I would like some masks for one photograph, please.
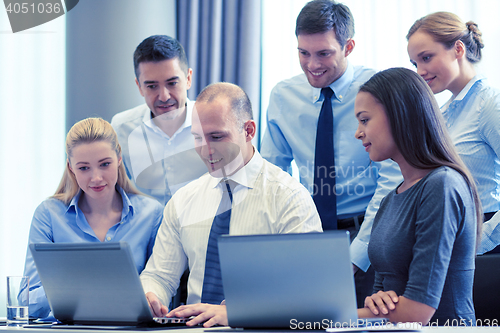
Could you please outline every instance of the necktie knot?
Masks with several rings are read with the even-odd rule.
[[[233,199],[233,191],[236,185],[238,185],[234,181],[227,178],[223,178],[221,181],[222,190],[223,192],[223,196],[224,196],[228,195],[230,199],[231,203]]]
[[[326,87],[321,89],[321,93],[322,93],[325,99],[325,102],[327,99],[331,99],[334,94],[333,90],[329,87]]]

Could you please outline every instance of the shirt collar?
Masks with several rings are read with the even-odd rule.
[[[453,101],[459,101],[463,99],[467,94],[472,87],[476,82],[485,78],[484,75],[480,74],[479,74],[475,76],[474,76],[460,92],[457,96]]]
[[[346,70],[342,76],[328,86],[333,90],[334,94],[334,98],[340,102],[342,102],[343,98],[347,92],[350,85],[353,80],[354,72],[354,68],[350,62],[348,61]],[[319,101],[324,101],[321,98],[321,89],[323,88],[318,88],[312,87],[312,102],[315,103]]]
[[[135,210],[127,194],[120,186],[116,185],[116,187],[119,193],[121,194],[123,207],[122,212],[122,217],[123,217],[129,214],[129,211],[133,217]]]
[[[254,146],[254,154],[248,163],[235,173],[227,178],[231,180],[248,188],[253,188],[258,177],[261,171],[263,163],[263,158]],[[220,182],[221,182],[222,178],[212,177],[211,178],[208,185],[212,188],[217,187]]]
[[[82,193],[82,190],[80,189],[70,202],[66,210],[66,213],[73,211],[77,213],[78,213],[78,204],[80,197]]]
[[[186,101],[186,117],[184,122],[176,132],[177,133],[184,129],[184,128],[189,127],[192,125],[192,112],[194,104],[194,103],[195,102],[188,99]],[[145,112],[143,118],[143,123],[148,127],[155,131],[163,132],[156,124],[153,120],[152,116],[151,115],[151,110],[146,106],[149,112]]]
[[[123,221],[123,217],[129,214],[129,211],[133,216],[134,212],[134,208],[127,194],[126,193],[120,186],[116,185],[116,188],[120,194],[122,198],[123,209],[122,210],[122,219]],[[66,213],[71,212],[69,211],[74,212],[78,215],[79,201],[79,200],[83,191],[80,189],[70,202],[66,210]]]

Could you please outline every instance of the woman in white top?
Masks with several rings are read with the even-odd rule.
[[[500,244],[500,213],[493,217],[500,207],[500,92],[488,85],[485,77],[476,73],[475,64],[481,60],[481,50],[484,46],[477,24],[471,21],[463,23],[459,17],[449,12],[436,12],[423,17],[415,22],[407,34],[409,57],[417,69],[417,73],[421,75],[435,94],[448,90],[452,93],[452,97],[441,109],[451,137],[461,157],[476,180],[483,208],[485,222],[480,245],[478,249],[479,255],[492,250],[497,252],[500,248],[493,249]]]

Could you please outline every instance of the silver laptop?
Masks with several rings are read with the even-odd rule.
[[[223,285],[229,325],[234,328],[298,328],[305,323],[327,323],[331,327],[335,327],[335,323],[356,324],[357,316],[353,273],[349,250],[349,233],[345,231],[331,231],[320,233],[264,235],[244,236],[220,236],[218,243]]]
[[[125,241],[114,243],[49,243],[29,244],[44,289],[55,318],[64,324],[75,325],[124,326],[157,326],[159,322],[168,325],[183,325],[187,321],[182,318],[154,318],[149,308],[129,246]]]

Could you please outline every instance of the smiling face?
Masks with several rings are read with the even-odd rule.
[[[231,109],[231,105],[227,98],[220,97],[210,102],[196,102],[193,111],[193,119],[191,131],[195,139],[195,149],[206,165],[212,176],[217,177],[224,177],[233,174],[250,161],[253,155],[253,146],[251,141],[255,134],[255,122],[252,120],[248,120],[243,124],[243,129],[239,126],[234,113]]]
[[[174,119],[184,111],[187,100],[187,91],[191,85],[192,70],[188,69],[187,76],[182,69],[178,58],[174,58],[157,62],[141,62],[138,67],[139,71],[139,78],[135,80],[141,94],[145,99],[146,103],[155,117],[164,115],[162,118]]]
[[[302,34],[298,35],[298,47],[300,64],[311,86],[318,88],[323,88],[328,86],[342,76],[347,67],[347,57],[351,52],[354,47],[354,41],[349,39],[343,49],[337,40],[333,29],[324,33],[310,34],[306,35]]]
[[[440,93],[445,90],[449,90],[456,96],[465,85],[461,81],[459,64],[458,59],[462,57],[460,46],[448,49],[441,43],[435,41],[431,35],[418,29],[409,39],[407,48],[410,60],[417,69],[417,73],[427,82],[434,94]]]
[[[390,124],[384,108],[370,93],[364,92],[359,92],[355,101],[355,115],[358,120],[358,128],[355,134],[356,139],[361,140],[372,161],[382,161],[391,158],[395,160],[396,162],[402,158],[392,136],[391,131]]]
[[[72,155],[69,159],[68,164],[76,179],[79,186],[87,196],[93,199],[100,199],[109,198],[114,195],[118,176],[118,167],[121,162],[121,158],[118,158],[116,153],[111,147],[111,143],[104,141],[97,141],[90,143],[81,143],[72,149]]]

